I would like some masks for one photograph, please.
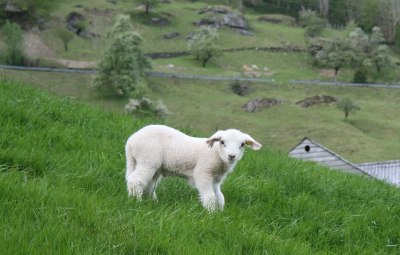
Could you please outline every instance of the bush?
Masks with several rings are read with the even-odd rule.
[[[63,42],[63,44],[65,51],[68,51],[68,46],[69,42],[73,39],[74,35],[73,33],[68,30],[64,28],[57,28],[55,32],[56,36]]]
[[[213,57],[222,55],[222,51],[216,46],[216,42],[218,38],[218,33],[215,28],[207,27],[201,27],[193,36],[189,41],[188,46],[190,53],[195,56],[197,60],[201,61],[203,67],[205,67],[207,62]]]
[[[343,111],[345,115],[345,119],[344,120],[346,121],[350,113],[354,113],[359,110],[360,110],[360,107],[355,104],[352,100],[348,98],[344,98],[337,102],[337,108],[341,111]]]
[[[310,37],[314,37],[320,35],[321,33],[325,27],[325,20],[319,17],[314,11],[307,9],[299,11],[299,24],[304,27],[305,27],[305,34]]]
[[[147,88],[146,81],[145,72],[151,68],[151,64],[148,59],[144,56],[140,47],[143,41],[142,37],[137,33],[132,30],[129,16],[125,15],[119,15],[111,31],[107,36],[107,44],[104,56],[103,57],[99,64],[98,71],[92,85],[94,88],[107,91],[119,96],[125,96],[129,95],[135,91],[135,88],[142,86]]]
[[[367,81],[367,75],[364,69],[360,68],[358,69],[356,69],[354,74],[353,77],[353,82],[356,83],[366,83]]]
[[[25,57],[23,51],[23,34],[21,29],[18,24],[7,21],[3,27],[2,27],[1,31],[4,37],[5,42],[6,46],[4,55],[5,57],[5,62],[10,65],[24,65]]]
[[[168,115],[171,114],[167,107],[162,100],[158,100],[156,101],[151,99],[147,97],[140,97],[142,98],[133,99],[135,98],[130,98],[128,104],[126,104],[125,108],[125,112],[139,117],[156,116],[160,118],[163,118]]]

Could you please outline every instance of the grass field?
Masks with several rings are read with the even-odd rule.
[[[222,129],[235,127],[249,133],[270,148],[281,151],[285,153],[306,136],[310,137],[349,160],[357,163],[398,159],[399,155],[400,145],[397,138],[400,127],[399,116],[400,108],[399,104],[400,90],[383,88],[343,87],[315,86],[260,83],[250,83],[252,92],[244,97],[237,96],[231,92],[229,82],[219,82],[153,78],[148,81],[151,88],[157,96],[161,97],[172,112],[163,122],[170,125],[193,129],[204,135],[208,135],[214,132],[217,128]],[[118,113],[122,113],[124,106],[127,102],[127,98],[106,97],[90,89],[91,76],[79,74],[74,75],[50,73],[10,71],[2,70],[0,74],[3,78],[20,80],[30,86],[39,87],[56,94]],[[316,95],[329,95],[338,99],[347,97],[351,99],[361,107],[361,111],[349,116],[349,121],[345,122],[343,113],[336,109],[335,105],[319,105],[308,108],[302,108],[296,105],[299,100]],[[282,101],[281,105],[253,113],[247,113],[240,109],[242,105],[253,99],[262,97],[275,98]]]
[[[79,104],[66,97],[55,97],[19,83],[1,80],[0,85],[0,200],[2,207],[0,214],[0,254],[297,254],[398,254],[400,250],[400,190],[376,180],[332,171],[316,165],[291,159],[267,146],[259,152],[248,151],[234,173],[228,177],[222,188],[226,199],[225,211],[209,215],[199,204],[196,192],[177,179],[164,179],[157,190],[158,202],[147,201],[139,202],[127,198],[124,180],[124,163],[123,146],[128,136],[147,122],[133,121],[130,117]]]

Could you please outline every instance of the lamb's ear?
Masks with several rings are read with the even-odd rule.
[[[250,135],[246,134],[245,135],[245,143],[246,145],[251,147],[254,150],[259,150],[262,146],[262,145],[253,139]]]
[[[209,146],[211,148],[213,147],[214,143],[221,140],[222,135],[222,131],[217,131],[216,133],[211,136],[211,137],[206,140],[206,142]]]

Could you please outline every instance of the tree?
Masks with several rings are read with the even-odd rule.
[[[56,36],[60,38],[63,43],[63,44],[65,51],[68,51],[68,46],[69,42],[73,39],[74,35],[73,33],[68,30],[64,28],[57,28],[55,31]]]
[[[394,43],[395,41],[397,28],[400,23],[400,1],[398,0],[380,0],[379,3],[379,12],[380,24],[382,28],[386,38],[389,43]]]
[[[329,40],[322,40],[322,48],[316,53],[314,58],[317,64],[327,67],[333,68],[335,70],[334,77],[335,82],[340,69],[350,65],[353,53],[351,45],[348,39],[344,38],[338,38],[333,39]]]
[[[188,47],[191,54],[195,56],[197,60],[201,61],[203,67],[205,67],[207,62],[213,57],[216,57],[222,55],[222,51],[216,46],[216,42],[218,38],[218,31],[214,28],[202,26],[192,37],[188,43]]]
[[[357,69],[369,69],[372,67],[379,75],[382,71],[386,69],[390,69],[395,67],[395,62],[391,55],[392,55],[389,47],[385,44],[385,40],[381,31],[379,27],[374,27],[369,35],[364,32],[361,28],[357,28],[352,32],[350,34],[350,38],[355,54],[353,54],[352,65]]]
[[[15,23],[11,22],[7,20],[5,24],[2,28],[1,31],[4,37],[6,47],[5,54],[5,63],[12,65],[24,65],[25,56],[23,50],[23,34],[21,29],[19,25]]]
[[[107,44],[103,58],[99,63],[98,70],[92,86],[98,89],[111,91],[118,96],[126,96],[133,92],[138,93],[147,89],[145,77],[145,72],[151,68],[151,64],[148,59],[144,56],[140,47],[143,41],[142,37],[137,33],[132,30],[130,18],[126,15],[118,15],[114,24],[110,32],[106,36]]]
[[[325,20],[321,18],[313,11],[309,9],[302,9],[299,13],[299,23],[306,29],[305,31],[306,35],[310,37],[314,37],[320,35],[323,30],[325,27]]]
[[[359,110],[360,110],[360,106],[359,108],[352,100],[348,98],[344,98],[337,102],[337,108],[342,111],[343,111],[345,115],[345,119],[343,120],[347,121],[347,119],[350,113],[354,113]]]
[[[159,2],[159,0],[142,0],[143,5],[145,5],[145,14],[147,15],[149,13],[150,7],[157,5]]]

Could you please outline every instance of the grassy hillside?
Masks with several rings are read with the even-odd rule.
[[[198,202],[196,192],[177,179],[164,179],[157,190],[159,202],[145,201],[140,203],[127,198],[124,180],[124,161],[123,148],[126,138],[145,123],[118,114],[108,113],[95,108],[77,104],[70,98],[53,96],[17,83],[1,80],[0,85],[0,202],[2,206],[0,213],[0,254],[7,254],[243,254],[398,254],[400,250],[400,190],[375,180],[331,171],[313,164],[297,161],[266,147],[258,152],[248,151],[234,173],[228,177],[222,188],[226,199],[226,209],[222,212],[211,215],[205,212]]]
[[[204,134],[210,134],[217,128],[223,129],[235,127],[249,133],[269,148],[286,152],[306,136],[310,137],[355,163],[399,159],[400,144],[397,139],[400,128],[399,116],[400,108],[399,102],[400,94],[400,89],[314,86],[256,83],[249,84],[252,92],[243,97],[238,96],[231,92],[228,82],[224,82],[168,79],[153,79],[148,82],[155,94],[161,97],[173,113],[164,120],[166,124],[179,127],[189,127]],[[10,79],[14,77],[33,86],[42,88],[62,96],[66,96],[74,100],[101,107],[114,112],[121,113],[128,99],[105,97],[88,88],[92,76],[79,74],[73,75],[67,74],[9,71],[1,70],[0,76]],[[353,100],[361,107],[361,111],[349,116],[349,121],[345,122],[343,113],[336,109],[335,105],[320,105],[304,108],[297,106],[296,102],[317,95],[329,95],[338,99],[347,97]],[[274,98],[282,101],[281,105],[253,113],[246,113],[240,107],[250,100],[263,97]]]

